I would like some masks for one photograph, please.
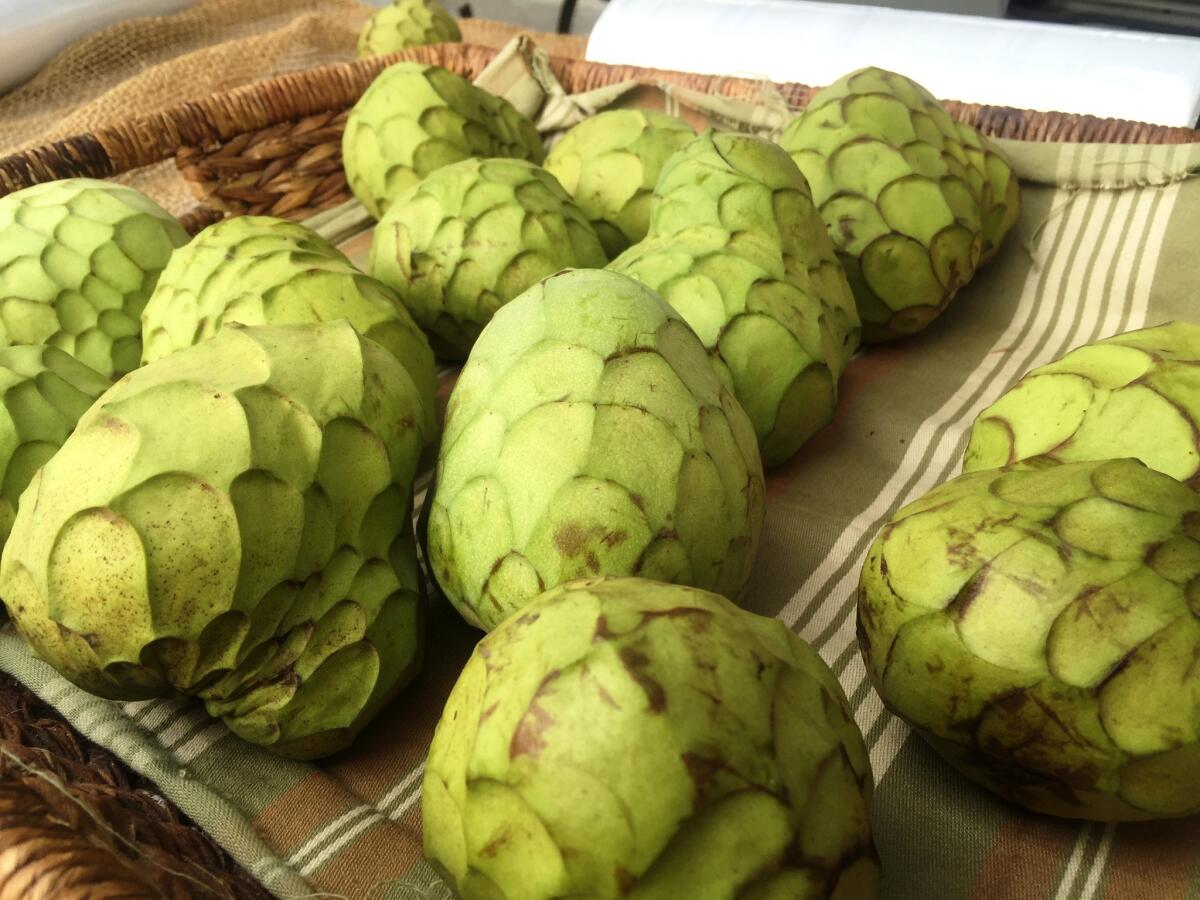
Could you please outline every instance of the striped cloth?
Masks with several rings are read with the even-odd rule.
[[[763,544],[746,603],[756,612],[777,616],[814,644],[840,677],[868,742],[877,783],[874,819],[887,900],[1118,900],[1200,900],[1200,820],[1115,826],[1064,821],[1030,814],[978,789],[949,769],[884,708],[869,686],[855,640],[853,593],[869,541],[897,508],[955,474],[971,420],[1026,371],[1098,337],[1191,315],[1200,298],[1200,181],[1200,147],[1007,144],[1025,184],[1022,222],[1004,250],[928,331],[910,340],[861,352],[845,373],[837,418],[792,461],[768,477],[768,514]],[[174,699],[118,704],[89,697],[31,658],[11,631],[0,632],[0,667],[18,677],[89,736],[144,773],[270,888],[282,896],[331,895],[359,898],[450,896],[421,856],[419,799],[424,756],[444,700],[477,636],[442,603],[436,603],[426,671],[341,757],[316,765],[281,760],[241,742],[192,704]],[[368,238],[362,234],[345,245],[361,261]]]

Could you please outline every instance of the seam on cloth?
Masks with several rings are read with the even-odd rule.
[[[64,715],[78,732],[104,747],[154,784],[245,868],[257,877],[265,870],[271,880],[263,880],[264,886],[279,896],[289,898],[313,898],[335,896],[316,892],[304,879],[284,865],[252,827],[247,817],[206,782],[189,776],[167,749],[157,745],[154,734],[133,720],[120,704],[87,694],[73,687],[47,664],[33,658],[20,638],[7,627],[0,631],[0,669],[15,677],[36,695]]]
[[[1124,190],[1133,188],[1166,186],[1200,176],[1200,143],[1147,145],[1141,144],[1063,143],[991,138],[1008,156],[1014,171],[1022,181],[1062,188],[1079,188],[1093,190]],[[1072,167],[1069,174],[1062,168],[1065,161]],[[1081,156],[1089,157],[1086,165],[1080,165]]]

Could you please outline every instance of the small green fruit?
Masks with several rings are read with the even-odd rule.
[[[592,222],[609,258],[614,258],[631,245],[643,239],[648,231],[653,190],[663,166],[672,155],[693,140],[695,134],[691,126],[676,117],[650,110],[621,109],[599,112],[567,131],[546,157],[545,168],[555,176]]]
[[[837,380],[858,343],[859,325],[854,300],[802,175],[781,148],[760,138],[733,133],[709,133],[694,139],[664,166],[657,186],[648,237],[615,260],[609,268],[638,279],[657,291],[679,312],[702,340],[718,372],[751,417],[766,466],[782,463],[834,416]]]
[[[764,514],[764,484],[752,428],[740,406],[718,379],[693,331],[656,294],[633,280],[608,271],[574,270],[549,277],[500,309],[475,344],[450,398],[429,522],[429,562],[445,594],[468,622],[488,630],[546,589],[578,576],[594,574],[637,575],[699,586],[736,599],[747,582]]]
[[[807,179],[853,289],[862,321],[864,341],[882,341],[914,333],[929,325],[994,252],[1019,213],[1018,187],[1009,165],[997,148],[970,128],[954,122],[940,102],[921,86],[900,74],[867,67],[851,73],[813,95],[807,108],[785,128],[780,139]]]
[[[238,735],[280,753],[308,759],[341,749],[417,670],[422,653],[422,589],[412,528],[412,486],[424,442],[420,394],[406,370],[383,347],[361,337],[346,321],[311,325],[225,328],[211,339],[149,364],[119,381],[92,406],[56,455],[35,475],[23,498],[0,565],[0,592],[17,629],[38,655],[83,689],[114,699],[144,699],[178,691],[197,696]]]
[[[461,41],[462,37],[458,24],[436,0],[398,0],[377,10],[364,24],[358,40],[357,55],[363,57],[397,52],[414,46]]]
[[[118,184],[89,179],[70,179],[35,185],[0,198],[0,346],[48,344],[63,350],[105,377],[120,376],[140,365],[141,349],[140,315],[173,249],[187,243],[187,234],[171,215],[138,191]]]
[[[19,500],[36,471],[53,456],[75,427],[77,421],[103,392],[111,386],[110,381],[56,347],[23,345],[0,348],[0,472],[4,473],[0,487],[0,549],[5,543],[13,525]]]
[[[879,867],[868,822],[872,780],[867,752],[838,682],[816,652],[778,621],[747,613],[712,593],[633,578],[579,580],[548,591],[480,642],[447,701],[426,764],[422,800],[425,854],[465,900],[515,897],[661,900],[759,898],[870,900],[878,895]]]
[[[964,774],[1007,799],[1053,815],[1117,821],[1183,816],[1200,812],[1200,608],[1200,495],[1133,459],[1038,465],[969,473],[943,485],[901,510],[874,542],[863,571],[859,599],[860,637],[869,672],[887,706],[906,720]]]
[[[994,468],[1041,456],[1060,462],[1132,457],[1181,481],[1196,482],[1200,476],[1200,447],[1196,446],[1200,400],[1200,326],[1185,322],[1124,333],[1074,350],[1058,360],[1028,372],[1021,381],[976,418],[964,460],[964,471]]]
[[[462,359],[497,309],[543,278],[567,267],[601,268],[608,262],[592,225],[551,174],[526,160],[500,159],[470,160],[441,167],[394,201],[375,229],[369,267],[373,275],[394,289],[420,326],[426,330],[439,358]]]
[[[386,69],[371,84],[350,112],[343,138],[343,162],[351,190],[373,216],[379,218],[394,199],[437,168],[474,157],[511,157],[541,163],[544,152],[539,134],[533,124],[504,99],[476,87],[462,77],[438,66],[402,61]]]
[[[411,316],[389,288],[355,268],[343,253],[311,229],[296,223],[268,217],[240,216],[210,225],[173,255],[143,313],[143,360],[148,363],[212,337],[228,324],[259,325],[301,324],[346,319],[364,336],[384,346],[404,366],[421,393],[427,436],[435,438],[437,380],[432,349]]]

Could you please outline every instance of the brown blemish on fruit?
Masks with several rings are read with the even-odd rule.
[[[533,697],[510,742],[510,759],[525,755],[536,758],[545,747],[546,743],[543,737],[543,732],[554,724],[555,720],[540,705],[539,701],[550,685],[562,672],[558,668],[548,673],[543,679]]]
[[[648,703],[648,711],[654,714],[661,714],[667,709],[667,699],[665,690],[662,685],[644,670],[651,664],[649,658],[642,652],[634,648],[623,648],[619,654],[619,658],[631,677],[642,689],[646,695]]]
[[[601,700],[614,709],[620,709],[621,707],[608,691],[601,684],[597,684],[597,689],[600,696]]]
[[[690,752],[684,752],[681,757],[698,794],[702,794],[713,787],[717,774],[729,768],[723,760],[713,758]]]

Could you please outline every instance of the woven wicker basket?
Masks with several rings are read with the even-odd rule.
[[[183,217],[185,225],[193,231],[227,214],[263,214],[303,218],[350,197],[341,164],[341,136],[349,109],[379,72],[396,61],[409,60],[438,64],[472,79],[496,56],[497,48],[518,30],[498,23],[466,20],[465,37],[472,42],[421,47],[399,53],[292,73],[36,148],[0,160],[0,195],[46,180],[75,176],[110,177],[174,158],[201,203]],[[953,117],[974,124],[987,135],[1026,140],[1154,144],[1200,142],[1200,131],[1121,120],[950,101],[946,103]],[[534,34],[540,46],[565,55],[552,55],[551,68],[569,94],[632,80],[674,84],[705,93],[744,98],[759,97],[764,83],[755,80],[594,63],[579,58],[585,46],[580,38]],[[796,82],[774,85],[792,108],[803,108],[815,88]]]
[[[75,176],[110,177],[173,159],[201,202],[184,217],[192,231],[227,214],[264,213],[302,218],[349,197],[341,164],[340,139],[348,110],[381,69],[403,58],[439,64],[470,78],[478,74],[518,29],[498,23],[464,21],[465,43],[421,48],[399,54],[292,73],[0,159],[0,194],[52,179]],[[0,899],[38,897],[78,900],[87,897],[189,897],[260,898],[268,895],[201,831],[116,758],[77,735],[59,715],[7,676],[0,675]],[[950,113],[991,135],[1035,141],[1102,142],[1150,144],[1200,142],[1200,132],[1127,121],[949,101]],[[585,62],[582,38],[534,34],[537,43],[552,54],[552,69],[568,92],[574,93],[635,79],[733,97],[758,97],[763,85],[757,81]],[[800,83],[775,85],[790,105],[802,108],[814,89]]]

